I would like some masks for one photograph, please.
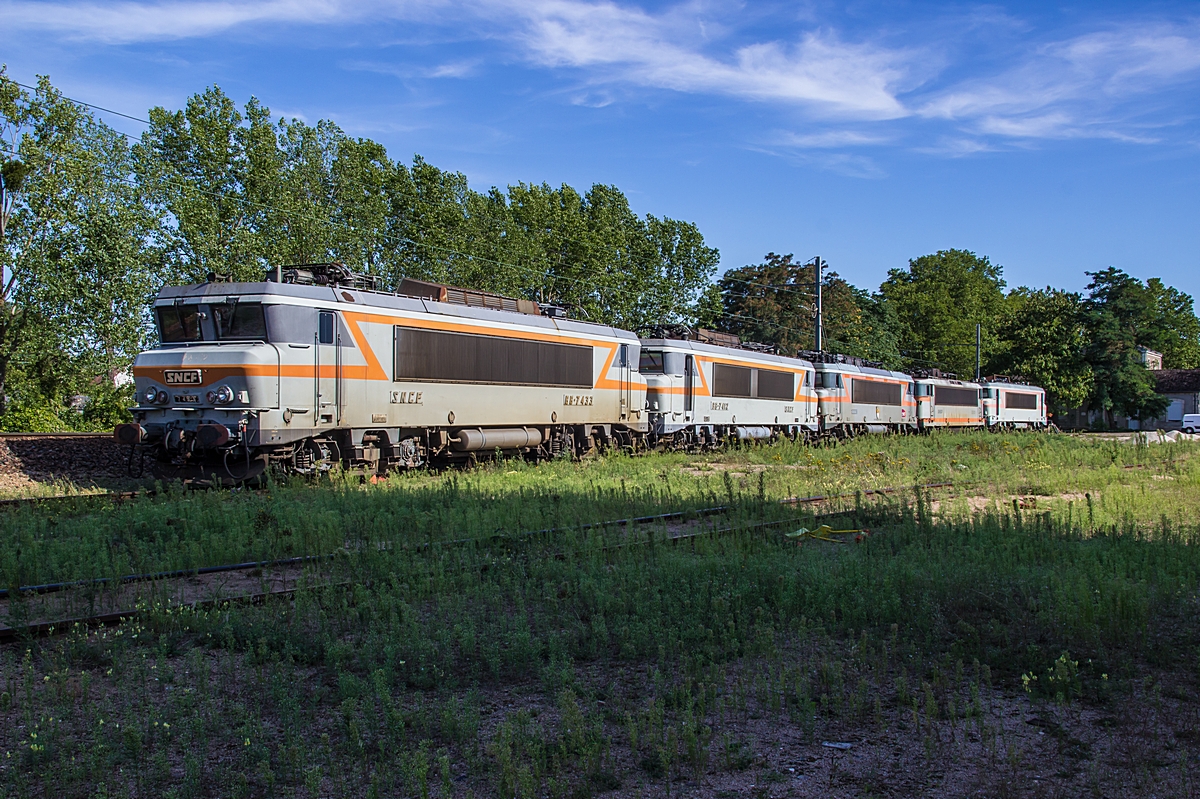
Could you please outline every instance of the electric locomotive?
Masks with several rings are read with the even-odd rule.
[[[912,432],[917,426],[912,377],[907,374],[883,368],[881,364],[835,353],[801,353],[812,360],[816,369],[815,384],[818,398],[821,430],[827,436],[844,439],[867,433]]]
[[[814,439],[819,433],[817,397],[813,387],[814,365],[806,360],[777,355],[772,348],[740,342],[737,336],[705,330],[692,331],[681,327],[661,328],[641,343],[640,371],[646,379],[651,444],[685,448],[714,446],[725,441],[759,440],[785,436],[795,439]]]
[[[998,431],[1017,429],[1044,429],[1048,423],[1045,389],[1003,376],[993,376],[984,381],[982,406],[987,428]]]
[[[554,306],[406,279],[395,292],[378,291],[373,277],[352,274],[338,263],[277,268],[258,283],[209,282],[161,289],[153,307],[162,343],[138,356],[133,367],[137,394],[133,423],[117,426],[115,439],[130,446],[130,473],[138,474],[147,461],[156,476],[228,483],[251,481],[272,466],[288,472],[310,473],[338,465],[372,471],[468,461],[497,451],[537,458],[610,446],[632,447],[649,428],[645,410],[646,381],[638,371],[640,343],[634,334],[603,325],[568,319]]]
[[[936,369],[914,372],[918,422],[921,429],[984,427],[986,422],[983,404],[983,389],[980,383],[957,380],[955,375],[943,373]]]

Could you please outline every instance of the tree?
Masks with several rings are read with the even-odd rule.
[[[994,322],[1004,311],[1005,298],[1001,267],[969,251],[951,249],[910,260],[908,270],[892,269],[880,289],[881,297],[896,316],[901,353],[909,364],[917,367],[935,365],[964,376],[974,376],[976,324],[982,324],[984,333],[983,354],[985,361],[998,350],[998,341],[993,333]]]
[[[1131,418],[1160,417],[1169,403],[1164,396],[1157,394],[1154,376],[1142,363],[1138,347],[1159,343],[1170,337],[1170,332],[1159,327],[1162,317],[1159,306],[1162,292],[1152,292],[1139,280],[1114,267],[1088,274],[1092,278],[1084,304],[1090,341],[1085,354],[1095,376],[1089,406],[1103,412],[1110,427],[1114,424],[1116,412]]]
[[[0,414],[8,414],[10,393],[19,403],[50,402],[50,417],[64,410],[62,392],[84,390],[89,393],[113,392],[114,380],[145,341],[148,331],[146,306],[159,279],[160,252],[155,245],[158,220],[134,183],[131,152],[124,138],[60,95],[43,76],[31,95],[9,80],[0,68],[0,137],[3,141],[4,163],[0,167],[3,247],[0,251]],[[11,382],[12,376],[43,375],[20,388]]]
[[[777,345],[786,354],[812,349],[815,343],[815,265],[795,263],[791,254],[767,253],[763,263],[730,270],[719,281],[724,306],[720,329],[737,334],[748,340]],[[891,362],[897,359],[894,337],[887,328],[886,311],[866,292],[851,285],[835,272],[825,272],[822,280],[823,337],[826,350]]]
[[[1022,287],[1008,294],[1005,309],[995,323],[994,335],[999,344],[987,363],[989,372],[1020,376],[1046,389],[1048,408],[1057,413],[1080,406],[1086,401],[1092,386],[1093,373],[1084,356],[1088,333],[1082,301],[1078,294],[1048,287],[1043,291]]]
[[[1159,278],[1152,278],[1146,281],[1146,291],[1154,305],[1149,323],[1142,329],[1140,343],[1163,354],[1163,367],[1170,369],[1188,369],[1200,367],[1200,319],[1195,315],[1193,297],[1170,286],[1165,286]]]
[[[262,200],[272,198],[274,187],[258,186],[253,199],[246,195],[252,169],[247,153],[247,139],[259,146],[250,149],[260,157],[254,170],[261,184],[263,172],[270,173],[274,165],[263,166],[260,159],[272,160],[276,156],[271,148],[262,146],[264,114],[257,117],[258,126],[251,135],[242,126],[243,118],[232,101],[216,86],[188,100],[185,110],[170,112],[160,107],[149,110],[150,126],[134,149],[138,179],[151,198],[168,213],[174,224],[167,228],[169,262],[176,279],[189,282],[202,281],[208,272],[228,274],[239,280],[260,280],[269,260],[259,239],[255,216]]]

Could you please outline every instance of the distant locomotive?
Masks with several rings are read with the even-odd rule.
[[[701,330],[693,340],[689,331],[682,331],[685,337],[671,338],[669,332],[659,331],[654,338],[641,340],[640,371],[647,381],[647,410],[650,427],[648,439],[653,444],[679,446],[715,446],[727,440],[758,440],[780,436],[814,438],[821,432],[818,401],[814,388],[815,366],[808,360],[780,356],[761,348],[741,347],[735,336]]]
[[[969,383],[934,374],[913,377],[853,358],[820,352],[790,358],[726,334],[675,328],[646,339],[609,326],[569,319],[555,306],[407,279],[393,292],[378,291],[373,278],[352,274],[338,263],[276,268],[261,283],[210,282],[162,289],[153,305],[161,344],[139,355],[134,364],[137,399],[133,423],[116,427],[115,440],[130,446],[130,469],[136,473],[148,459],[156,476],[231,484],[257,479],[269,468],[304,474],[339,466],[374,471],[468,462],[497,451],[534,457],[574,456],[609,447],[709,447],[744,440],[845,438],[867,432],[914,432],[938,427],[1039,428],[1047,424],[1043,389],[1006,382]]]

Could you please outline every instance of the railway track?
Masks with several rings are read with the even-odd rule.
[[[23,586],[17,589],[0,589],[0,601],[9,602],[13,594],[37,596],[76,590],[104,591],[141,583],[193,580],[223,574],[277,571],[267,582],[283,577],[279,586],[222,597],[197,598],[179,605],[199,610],[218,606],[223,603],[257,604],[273,598],[286,598],[296,593],[296,573],[308,565],[351,555],[347,549],[334,553],[129,575],[119,578],[105,578]],[[623,527],[630,528],[674,522],[691,522],[730,513],[736,508],[732,504],[707,508],[617,519],[572,526],[425,543],[403,548],[405,552],[418,553],[453,547],[514,544],[564,533]],[[109,626],[133,619],[142,613],[133,602],[134,607],[33,622],[12,627],[0,625],[0,643],[65,633],[80,625],[87,627]],[[706,537],[768,530],[797,523],[794,518],[699,529],[685,527],[657,537],[652,533],[605,545],[600,549],[611,550],[656,543],[676,545]],[[839,493],[784,498],[775,504],[793,506],[807,506],[859,496],[883,495],[915,490],[924,491],[960,487],[967,485],[943,482],[910,487],[890,487]],[[313,588],[332,588],[351,585],[349,580],[309,586]],[[844,515],[853,511],[845,510],[816,515],[818,519]],[[288,571],[292,573],[292,587],[287,586]]]

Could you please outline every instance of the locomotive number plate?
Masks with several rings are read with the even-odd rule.
[[[170,370],[164,372],[164,381],[166,385],[200,385],[202,381],[201,370]]]
[[[564,395],[564,406],[589,406],[593,405],[593,397],[588,395]]]
[[[195,394],[176,394],[173,398],[174,402],[184,404],[194,404],[199,402],[199,395]]]

